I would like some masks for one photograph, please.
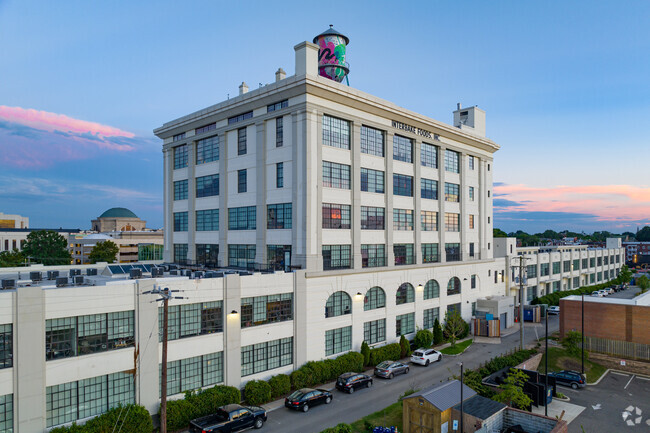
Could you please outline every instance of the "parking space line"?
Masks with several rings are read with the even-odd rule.
[[[635,375],[633,375],[627,383],[624,388],[625,389],[626,389],[635,377]]]
[[[650,381],[650,377],[636,376],[637,379],[641,379],[643,380]]]
[[[614,374],[622,376],[629,377],[629,375],[627,374],[622,373],[614,371],[609,371],[613,374]]]

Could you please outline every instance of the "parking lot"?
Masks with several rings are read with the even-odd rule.
[[[601,381],[598,385],[588,386],[579,390],[559,386],[557,390],[571,398],[571,404],[582,406],[586,408],[569,425],[568,433],[582,433],[584,427],[584,432],[590,433],[607,432],[650,432],[650,378],[642,377],[631,374],[624,374],[610,371]]]
[[[629,299],[635,298],[640,291],[640,288],[636,286],[631,286],[626,289],[625,290],[608,295],[608,298]]]

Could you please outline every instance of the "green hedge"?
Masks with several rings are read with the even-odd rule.
[[[607,282],[591,286],[587,286],[572,290],[553,292],[538,298],[534,298],[531,302],[532,305],[541,304],[547,304],[550,306],[554,306],[559,305],[559,300],[564,297],[572,295],[579,295],[583,294],[588,295],[597,290],[604,289],[618,283],[618,278]]]
[[[431,331],[425,329],[417,331],[416,335],[413,341],[416,348],[427,348],[431,347],[433,340],[433,335]]]
[[[375,366],[380,363],[386,360],[396,360],[400,359],[401,355],[401,347],[399,343],[393,343],[375,349],[371,349],[370,356],[370,365]]]
[[[341,374],[347,372],[360,372],[364,371],[363,365],[364,363],[363,355],[357,352],[350,352],[333,359],[329,359],[321,361],[310,361],[290,374],[291,385],[292,389],[298,389],[306,387],[310,387],[336,379]]]
[[[150,414],[143,406],[135,405],[127,405],[114,408],[103,414],[95,418],[91,419],[81,426],[74,423],[68,427],[58,427],[51,430],[52,433],[109,433],[119,431],[122,433],[148,433],[152,432],[154,428]]]
[[[187,428],[192,419],[211,414],[219,407],[227,404],[240,403],[241,397],[240,391],[236,388],[222,385],[217,386],[196,392],[187,392],[184,399],[167,401],[167,431],[174,431]]]
[[[248,382],[245,386],[244,391],[245,400],[251,405],[257,406],[271,401],[271,396],[272,396],[270,383],[260,380],[253,380]]]
[[[325,429],[320,433],[353,433],[352,427],[349,424],[341,423],[337,425],[337,426]]]
[[[270,378],[268,382],[271,388],[271,393],[273,398],[281,397],[287,394],[291,391],[291,381],[289,376],[284,374],[279,374]]]

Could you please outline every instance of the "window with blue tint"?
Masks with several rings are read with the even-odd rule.
[[[460,261],[461,259],[460,243],[446,243],[445,245],[446,261],[449,262],[456,261]]]
[[[322,177],[323,186],[327,187],[345,189],[350,189],[350,165],[341,164],[325,161],[323,161],[323,170]]]
[[[324,270],[352,268],[351,245],[322,245],[323,267]]]
[[[245,127],[243,128],[238,129],[237,134],[238,132],[238,155],[245,155],[247,152],[247,131]]]
[[[341,291],[337,291],[330,295],[327,300],[325,307],[325,317],[328,318],[335,317],[347,314],[351,314],[351,307],[352,303],[351,298],[346,292]]]
[[[385,208],[377,207],[373,207],[361,206],[360,210],[361,216],[361,230],[384,230],[385,226]]]
[[[377,193],[384,193],[385,187],[385,177],[383,171],[374,170],[365,168],[361,168],[360,172],[361,174],[361,191]]]
[[[276,147],[282,147],[283,145],[283,119],[283,117],[276,118]]]
[[[470,201],[474,201],[475,199],[475,188],[470,186],[468,196],[469,194],[469,199]]]
[[[202,210],[196,211],[196,231],[219,231],[219,209],[209,209],[207,210]]]
[[[449,183],[445,183],[445,200],[451,202],[459,202],[460,200],[459,194],[460,188],[461,187],[457,184]]]
[[[327,356],[348,351],[351,350],[352,344],[352,326],[340,328],[325,331],[325,355]]]
[[[438,168],[438,147],[434,145],[422,142],[421,147],[421,165],[427,167]]]
[[[425,329],[429,329],[433,328],[436,320],[437,318],[439,321],[439,307],[424,310],[423,323],[423,328]]]
[[[364,322],[364,340],[366,343],[371,345],[377,343],[382,342],[386,340],[386,319],[381,319],[373,321]]]
[[[384,244],[361,244],[362,268],[371,267],[377,267],[386,266],[386,250]]]
[[[394,230],[406,230],[411,231],[414,229],[413,216],[413,210],[409,209],[393,209],[393,226]]]
[[[429,199],[438,200],[438,181],[429,179],[423,178],[421,180],[421,198],[425,199]]]
[[[398,135],[394,135],[393,142],[393,159],[396,160],[411,163],[413,162],[413,141],[407,138]]]
[[[267,205],[267,229],[292,229],[292,203],[284,203],[282,204],[277,204]]]
[[[187,231],[188,229],[188,212],[177,212],[175,213],[174,214],[174,232],[178,232]]]
[[[207,163],[219,160],[219,137],[217,136],[207,138],[203,139],[197,141],[196,148],[196,165],[200,164]]]
[[[398,315],[396,318],[396,337],[398,337],[415,332],[415,313],[407,313],[409,314]]]
[[[247,192],[247,171],[248,170],[244,169],[242,170],[238,170],[238,193],[243,193]]]
[[[182,168],[187,167],[188,163],[188,147],[185,143],[184,145],[178,146],[173,148],[174,169],[178,169]]]
[[[460,173],[459,157],[461,155],[457,152],[447,149],[445,151],[445,170],[454,173]]]
[[[256,245],[242,244],[229,244],[228,247],[228,265],[234,267],[242,267],[247,268],[250,266],[255,264]]]
[[[361,135],[360,137],[361,141],[360,145],[361,153],[384,157],[384,151],[385,147],[384,142],[384,132],[380,130],[363,125],[361,128]]]
[[[440,261],[438,243],[422,243],[421,246],[422,251],[423,263],[435,263]]]
[[[244,113],[228,118],[228,123],[229,125],[234,124],[240,122],[244,120],[251,119],[253,116],[253,111],[249,111],[249,112]]]
[[[212,175],[204,176],[196,178],[196,197],[199,198],[219,195],[219,174],[214,174]]]
[[[229,219],[229,223],[228,230],[256,230],[256,206],[248,206],[244,207],[230,208],[228,209]]]
[[[184,180],[176,181],[174,183],[174,200],[184,200],[188,198],[188,181],[189,180],[185,179]]]
[[[410,265],[415,263],[414,244],[394,244],[393,249],[394,253],[395,265]]]
[[[440,297],[440,288],[439,284],[435,279],[431,279],[425,284],[424,288],[423,299],[425,300],[432,299]]]
[[[278,340],[269,341],[247,346],[241,347],[241,376],[243,377],[285,366],[293,363],[293,337],[289,337]]]
[[[386,305],[385,301],[386,297],[384,290],[380,287],[376,286],[368,290],[364,298],[364,311],[367,311],[380,308],[384,308]]]
[[[177,263],[182,263],[186,261],[187,261],[188,248],[188,244],[174,244],[174,262]]]
[[[415,294],[413,286],[409,283],[402,283],[399,287],[396,293],[396,305],[400,305],[408,303],[413,303],[415,300]]]
[[[288,100],[284,100],[273,104],[267,105],[267,113],[280,110],[280,109],[287,108],[288,106]]]
[[[13,324],[4,324],[0,326],[0,369],[13,367]]]
[[[177,134],[173,136],[173,142],[179,141],[184,139],[186,135],[186,134],[184,131],[183,133]]]
[[[461,283],[459,278],[457,277],[452,277],[448,282],[447,291],[447,295],[449,296],[462,293],[461,292]]]
[[[344,149],[350,149],[350,122],[337,118],[326,115],[323,115],[322,131],[323,133],[323,145],[327,145]]]
[[[393,194],[395,195],[413,197],[413,177],[411,176],[399,174],[393,174]]]
[[[283,188],[284,182],[283,163],[281,162],[276,164],[276,188]]]

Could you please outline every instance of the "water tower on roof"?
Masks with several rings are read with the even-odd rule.
[[[349,38],[337,31],[330,24],[330,28],[314,38],[313,42],[319,46],[319,52],[318,56],[319,64],[319,75],[326,78],[333,80],[340,83],[345,79],[348,84],[347,76],[349,72],[349,64],[345,61],[346,55],[346,47],[349,42]]]

